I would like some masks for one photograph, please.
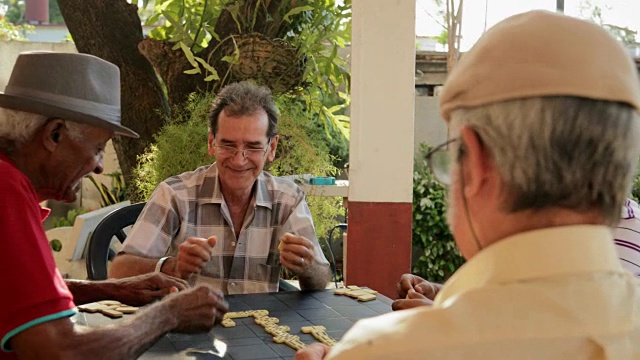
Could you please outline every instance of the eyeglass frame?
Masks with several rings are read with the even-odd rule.
[[[213,147],[216,148],[228,149],[228,151],[233,151],[233,154],[229,156],[226,156],[226,158],[233,158],[241,151],[243,159],[251,159],[247,155],[246,151],[254,152],[258,153],[258,151],[262,151],[262,158],[266,155],[269,150],[270,145],[273,137],[269,137],[267,143],[264,147],[259,149],[257,148],[253,149],[247,148],[240,150],[234,147],[229,146],[225,145],[221,145],[214,143]]]
[[[461,139],[458,137],[452,138],[430,150],[425,156],[425,160],[426,160],[430,170],[436,181],[437,181],[442,185],[446,187],[450,185],[451,181],[449,172],[452,161],[451,156],[449,152],[449,145]],[[447,169],[440,169],[438,165],[435,165],[434,159],[437,154],[443,154],[449,158],[449,163]]]

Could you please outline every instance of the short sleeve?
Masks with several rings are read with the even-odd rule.
[[[9,339],[18,333],[40,323],[76,314],[72,296],[56,266],[49,244],[43,229],[41,211],[33,188],[27,178],[5,162],[0,162],[0,197],[2,201],[0,208],[0,228],[3,232],[2,239],[2,249],[0,253],[0,285],[4,294],[0,297],[0,336],[2,349],[6,351],[10,349]]]
[[[177,208],[175,194],[172,188],[166,182],[162,182],[154,191],[127,237],[123,245],[121,252],[141,256],[153,258],[158,258],[166,255],[173,239],[180,229],[180,220]]]

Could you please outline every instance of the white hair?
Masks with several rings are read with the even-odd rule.
[[[16,110],[4,108],[0,107],[0,137],[19,144],[25,142],[34,135],[37,130],[46,123],[47,117],[42,115]]]
[[[598,210],[608,225],[615,226],[619,220],[620,208],[630,190],[640,151],[640,114],[627,104],[573,97],[540,97],[507,101],[465,109],[459,109],[452,113],[452,125],[457,126],[470,126],[475,130],[492,155],[501,178],[506,185],[507,202],[506,209],[512,212],[528,209],[536,210],[552,207],[559,207],[576,210]]]
[[[43,115],[5,108],[0,107],[0,138],[7,140],[15,145],[23,143],[30,139],[40,127],[44,126],[49,118]],[[65,124],[68,127],[69,135],[73,140],[78,141],[83,139],[85,131],[91,126],[73,121],[66,121]]]

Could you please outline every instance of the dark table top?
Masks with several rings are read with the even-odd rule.
[[[318,341],[310,335],[301,332],[302,326],[319,325],[326,327],[326,332],[338,341],[357,320],[390,312],[392,301],[381,294],[377,294],[377,299],[369,302],[360,302],[347,296],[335,295],[331,289],[323,291],[301,291],[260,294],[234,295],[225,297],[232,312],[264,309],[269,311],[269,316],[279,318],[279,325],[290,326],[290,333],[299,336],[302,342],[309,344]],[[226,345],[226,353],[222,359],[244,360],[292,359],[296,351],[283,344],[275,343],[270,335],[259,325],[255,324],[253,317],[234,319],[236,326],[228,328],[218,326],[206,334],[184,334],[168,333],[139,358],[144,359],[221,359],[218,354]],[[74,317],[77,323],[92,326],[100,326],[114,323],[123,319],[111,319],[101,314],[80,313]]]

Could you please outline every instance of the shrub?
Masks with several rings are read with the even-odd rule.
[[[421,144],[420,150],[416,157],[414,164],[413,187],[413,227],[412,240],[414,247],[421,250],[420,255],[413,265],[413,273],[433,282],[443,282],[451,276],[464,262],[456,246],[446,221],[446,189],[435,180],[424,158],[430,148],[425,144]]]
[[[68,211],[66,216],[57,218],[53,220],[52,224],[52,228],[63,227],[70,227],[74,225],[76,217],[85,213],[88,211],[82,208],[78,208],[76,209],[72,209]]]

